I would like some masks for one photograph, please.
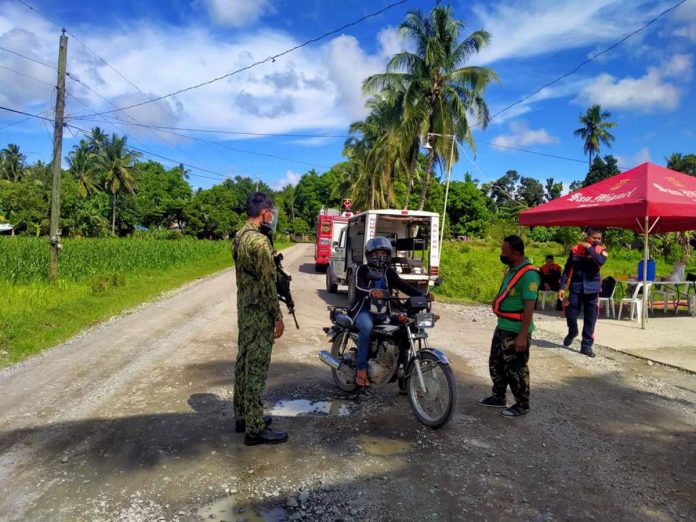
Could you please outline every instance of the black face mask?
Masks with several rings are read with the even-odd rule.
[[[500,255],[500,259],[501,263],[502,263],[509,266],[511,265],[511,260],[510,262],[509,256],[504,255]]]

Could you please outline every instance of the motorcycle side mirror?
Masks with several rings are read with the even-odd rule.
[[[439,275],[435,280],[433,285],[437,287],[442,285],[443,283],[443,281],[441,277]]]

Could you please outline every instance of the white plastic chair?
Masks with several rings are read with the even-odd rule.
[[[615,302],[615,298],[614,298],[618,282],[614,280],[614,285],[611,291],[609,296],[599,298],[600,309],[603,302],[605,304],[606,314],[607,318],[611,317],[612,318],[616,318]]]
[[[675,286],[669,286],[669,284],[662,284],[658,286],[657,285],[653,288],[651,297],[652,297],[654,302],[654,296],[662,296],[661,299],[663,303],[663,310],[666,314],[668,305],[671,302],[675,307],[675,313],[679,314],[678,313],[677,298],[677,292]]]
[[[630,298],[622,298],[619,305],[619,309],[618,320],[621,320],[621,315],[624,303],[630,305],[630,320],[633,320],[635,315],[636,320],[640,320],[642,316],[643,306],[642,296],[640,294],[643,287],[643,282],[637,282]],[[648,308],[650,308],[650,303],[648,303]],[[648,286],[648,292],[649,290],[649,284]]]
[[[544,310],[547,297],[549,298],[549,301],[553,306],[557,300],[557,296],[558,292],[552,291],[547,291],[543,290],[539,291],[539,295],[541,303],[541,309]]]

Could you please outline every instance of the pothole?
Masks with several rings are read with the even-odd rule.
[[[391,456],[409,452],[411,448],[410,444],[406,441],[363,435],[358,438],[359,443],[367,454],[375,456]]]
[[[254,509],[239,503],[230,497],[225,497],[207,505],[201,507],[197,509],[197,515],[204,519],[213,519],[219,522],[281,522],[287,520],[287,513],[282,507]]]
[[[321,401],[313,401],[302,399],[296,400],[282,400],[277,402],[269,412],[271,416],[284,417],[315,416],[326,416],[330,415],[337,416],[346,416],[350,415],[350,403],[343,400]]]

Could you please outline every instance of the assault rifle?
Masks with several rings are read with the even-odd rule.
[[[263,225],[258,230],[268,237],[274,250],[274,261],[276,269],[276,287],[279,300],[287,305],[288,311],[293,318],[297,329],[300,329],[295,313],[295,307],[291,292],[290,285],[292,278],[284,269],[282,265],[283,257],[282,253],[276,253],[273,238],[273,233],[270,227]]]

